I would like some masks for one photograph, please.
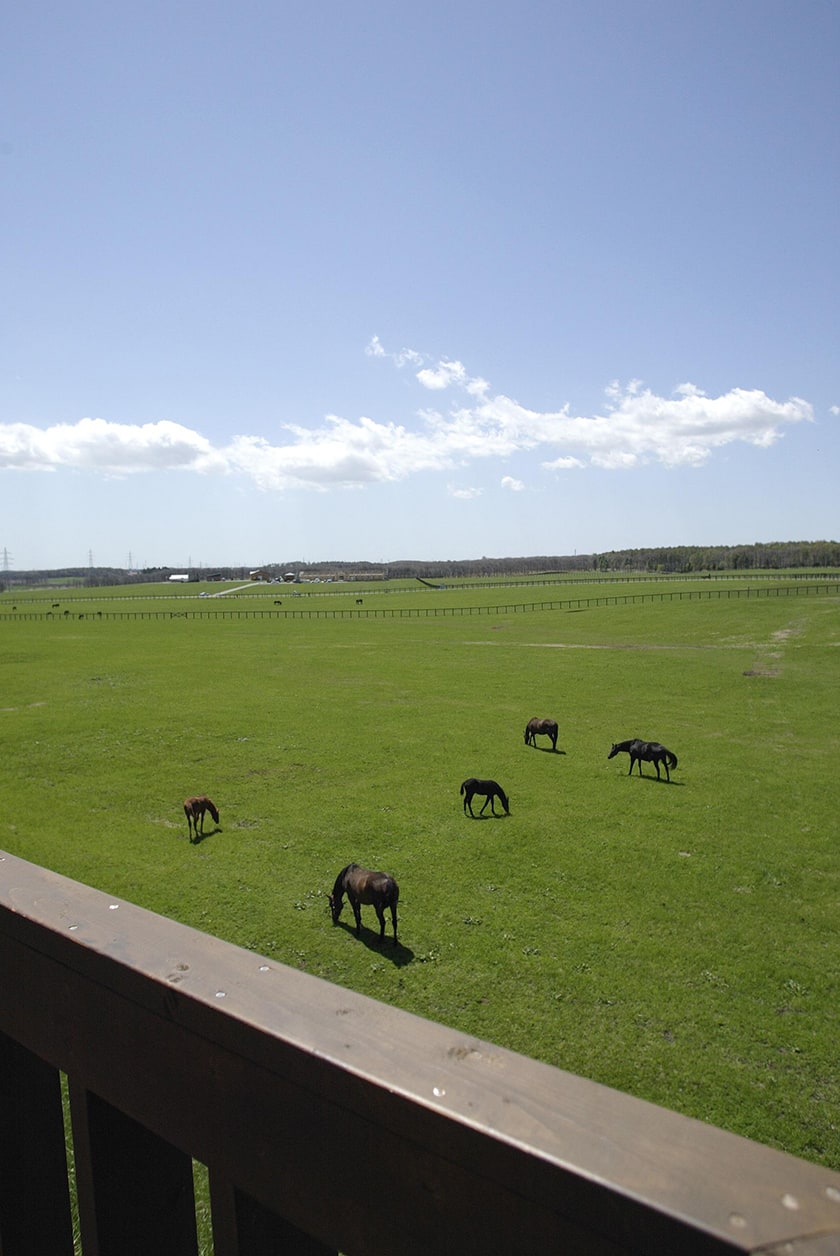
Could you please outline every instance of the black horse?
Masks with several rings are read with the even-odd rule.
[[[468,807],[471,816],[475,818],[472,806],[472,798],[477,794],[485,797],[485,801],[478,815],[482,815],[489,801],[493,816],[499,814],[495,812],[495,797],[499,798],[506,814],[510,814],[508,797],[497,781],[469,778],[461,784],[460,794],[464,796],[463,808],[465,815]]]
[[[329,901],[333,923],[337,924],[343,905],[343,897],[346,893],[354,914],[357,937],[361,931],[361,904],[373,905],[380,924],[380,942],[384,941],[385,927],[385,907],[390,908],[394,934],[393,945],[397,945],[397,907],[399,896],[399,888],[394,878],[384,872],[365,869],[354,863],[344,867],[337,876]]]
[[[608,760],[620,752],[627,752],[630,757],[630,766],[628,774],[632,773],[634,765],[638,763],[639,775],[642,775],[642,761],[652,761],[656,767],[657,779],[661,779],[659,766],[662,762],[666,772],[666,779],[670,783],[670,768],[676,768],[678,764],[677,756],[658,742],[649,742],[638,739],[629,739],[618,743],[613,744],[608,756]]]
[[[556,747],[558,735],[558,725],[556,721],[548,718],[544,719],[531,718],[526,726],[524,734],[525,745],[536,745],[536,735],[546,735],[552,740],[552,750],[556,752]]]
[[[201,825],[200,836],[204,835],[204,822],[205,812],[209,811],[215,823],[219,825],[219,812],[213,802],[206,795],[187,798],[184,803],[184,811],[187,818],[190,842],[199,840],[199,820]]]

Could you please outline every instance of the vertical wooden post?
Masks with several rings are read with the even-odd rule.
[[[81,1233],[84,1256],[197,1256],[196,1219],[191,1158],[70,1079],[70,1094]]]
[[[271,1212],[232,1184],[210,1171],[210,1190],[215,1256],[275,1256],[282,1252],[284,1256],[337,1256],[334,1248],[327,1247],[283,1218]]]
[[[5,1256],[73,1256],[73,1240],[60,1078],[58,1071],[5,1035],[0,1033],[0,1252]]]

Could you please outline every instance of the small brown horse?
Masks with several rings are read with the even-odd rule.
[[[387,873],[365,869],[352,862],[343,868],[337,876],[329,901],[333,924],[337,924],[343,905],[343,897],[346,893],[354,914],[357,937],[361,931],[361,904],[373,905],[380,925],[380,942],[384,941],[385,927],[385,908],[390,908],[394,934],[393,944],[397,945],[397,906],[399,898],[399,888],[397,882]]]
[[[548,718],[544,719],[531,718],[526,726],[524,736],[525,745],[536,745],[536,735],[546,735],[552,740],[552,750],[556,752],[558,733],[558,725],[556,721]]]
[[[201,825],[200,834],[204,835],[204,813],[209,811],[214,822],[218,825],[219,821],[219,812],[212,800],[206,796],[197,796],[186,799],[184,803],[184,811],[187,818],[190,842],[197,841],[199,836],[199,820]]]
[[[479,813],[480,817],[490,802],[492,814],[496,816],[494,798],[499,797],[506,815],[510,815],[509,800],[501,786],[495,781],[487,779],[468,778],[461,784],[460,794],[464,796],[463,810],[466,815],[467,807],[471,816],[475,818],[472,808],[472,798],[477,794],[486,798]]]

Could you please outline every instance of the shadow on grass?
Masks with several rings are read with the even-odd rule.
[[[387,934],[382,942],[377,931],[366,928],[363,923],[360,935],[357,937],[354,924],[339,920],[333,927],[343,930],[365,946],[368,950],[379,955],[384,959],[388,959],[397,967],[405,966],[415,960],[414,952],[398,941],[395,947],[392,939]]]
[[[196,846],[207,839],[215,835],[223,832],[220,826],[216,826],[214,829],[204,832],[197,833],[194,839],[190,838],[190,844]]]

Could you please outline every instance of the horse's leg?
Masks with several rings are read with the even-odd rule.
[[[488,804],[492,799],[492,794],[488,794],[485,798],[485,801],[481,809],[479,815],[482,815]]]
[[[384,908],[382,904],[378,903],[374,904],[376,913],[380,924],[380,943],[384,942],[385,926]]]
[[[396,947],[397,943],[397,908],[396,903],[392,902],[390,907],[391,912],[394,936],[393,943]]]
[[[657,779],[660,780],[661,778],[660,773],[659,760],[655,758],[653,761],[656,769]]]
[[[358,899],[348,893],[348,897],[354,914],[356,927],[356,935],[360,937],[361,929],[361,905]]]

